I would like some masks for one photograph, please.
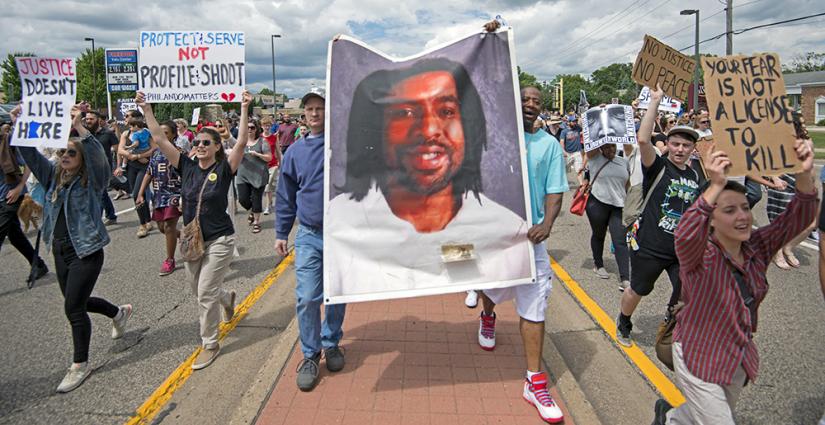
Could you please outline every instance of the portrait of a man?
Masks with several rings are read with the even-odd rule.
[[[346,169],[343,183],[335,187],[325,215],[325,262],[329,259],[325,276],[325,296],[369,294],[368,299],[393,298],[395,292],[427,294],[432,288],[457,287],[452,292],[470,289],[476,284],[530,279],[532,256],[526,236],[529,226],[526,218],[486,196],[482,160],[489,144],[486,118],[482,100],[468,72],[461,63],[442,57],[426,57],[392,69],[379,69],[367,75],[355,86],[347,121],[345,161],[337,162]],[[444,254],[457,246],[462,253],[459,259],[445,258]],[[357,294],[345,281],[357,280]],[[512,146],[518,148],[518,140],[511,140]]]

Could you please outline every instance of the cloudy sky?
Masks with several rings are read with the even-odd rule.
[[[544,1],[514,0],[417,0],[413,2],[382,0],[296,0],[274,1],[240,0],[222,1],[135,1],[81,2],[58,0],[7,0],[0,16],[0,54],[29,50],[40,56],[76,56],[90,44],[83,37],[94,37],[98,47],[135,47],[140,30],[237,30],[246,32],[247,79],[254,91],[271,86],[270,34],[282,34],[275,43],[278,91],[295,97],[307,91],[311,84],[324,85],[328,41],[336,34],[350,34],[395,56],[406,56],[477,30],[488,20],[500,14],[514,29],[518,63],[524,70],[548,81],[561,72],[587,74],[598,68],[616,62],[631,62],[640,48],[644,34],[648,33],[679,49],[692,45],[694,37],[694,16],[680,16],[678,11],[689,2],[668,0],[556,0]],[[734,51],[744,53],[772,51],[778,53],[788,63],[794,55],[809,51],[825,52],[825,20],[824,16],[796,23],[754,30],[734,36]],[[825,12],[823,0],[734,0],[734,30]],[[701,10],[700,38],[704,40],[725,31],[724,0],[693,0],[690,5]],[[722,38],[700,45],[703,53],[724,54],[726,41]]]

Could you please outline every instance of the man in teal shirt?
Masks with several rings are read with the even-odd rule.
[[[541,110],[540,91],[534,87],[526,87],[521,90],[522,110],[527,156],[528,176],[533,226],[529,230],[527,236],[534,245],[537,279],[535,283],[505,288],[486,290],[481,295],[484,310],[481,314],[478,338],[482,349],[489,351],[495,349],[495,305],[504,301],[513,299],[520,318],[520,327],[527,363],[523,397],[536,407],[541,417],[548,422],[555,423],[563,420],[562,412],[548,393],[548,380],[546,372],[541,371],[541,363],[544,332],[545,313],[551,289],[552,272],[545,242],[560,211],[563,195],[568,189],[564,158],[559,141],[541,129],[534,129],[533,124]]]

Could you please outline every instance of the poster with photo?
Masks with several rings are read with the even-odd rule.
[[[324,301],[331,304],[441,294],[468,290],[506,287],[536,281],[533,248],[526,235],[532,223],[520,99],[511,29],[494,33],[470,35],[407,58],[395,59],[353,38],[342,36],[330,42],[327,79],[326,152],[324,238]]]
[[[633,111],[632,107],[627,105],[611,105],[613,104],[602,107],[595,107],[585,112],[582,132],[584,147],[586,152],[596,149],[605,144],[636,144],[636,135]]]

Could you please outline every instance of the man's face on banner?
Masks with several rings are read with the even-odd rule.
[[[384,121],[385,159],[387,167],[397,182],[414,192],[428,194],[439,192],[448,186],[461,167],[464,159],[465,145],[457,87],[451,73],[444,71],[431,71],[412,76],[394,85],[386,99],[389,104],[384,110]]]
[[[607,109],[607,116],[609,132],[610,132],[612,136],[623,136],[626,132],[625,111],[623,106],[619,105],[618,107],[614,106],[609,106]]]

